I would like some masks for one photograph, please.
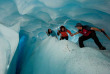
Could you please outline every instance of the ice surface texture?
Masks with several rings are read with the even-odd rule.
[[[18,33],[6,27],[1,24],[0,25],[0,74],[4,74],[4,72],[6,72],[9,66],[15,52],[18,45],[19,40],[19,36]]]
[[[110,36],[110,6],[110,0],[0,0],[0,25],[1,23],[0,27],[0,56],[0,68],[1,74],[2,74],[7,70],[7,68],[11,60],[11,65],[9,66],[9,70],[10,74],[16,74],[16,70],[22,73],[23,74],[29,74],[27,73],[33,74],[37,74],[35,73],[42,74],[72,74],[91,74],[89,73],[96,74],[104,74],[109,74],[110,72],[109,70],[108,72],[109,66],[109,62],[108,58],[110,58],[109,52],[110,48],[110,41],[102,34],[98,32],[97,35],[101,42],[107,49],[107,51],[102,52],[97,49],[93,49],[98,47],[92,42],[95,42],[91,40],[86,42],[85,41],[85,46],[92,47],[94,48],[87,48],[81,49],[76,45],[73,43],[77,43],[78,39],[80,35],[75,35],[77,36],[71,37],[69,35],[69,41],[73,41],[72,42],[64,41],[60,41],[53,39],[48,40],[46,33],[45,33],[49,27],[50,28],[56,31],[54,32],[58,32],[57,31],[61,25],[63,25],[67,27],[72,33],[74,33],[78,30],[74,27],[79,22],[85,25],[88,25],[100,28],[104,28],[108,35]],[[18,44],[25,48],[18,48],[18,50],[17,51],[16,49],[19,38],[18,39],[18,34],[19,32],[20,40],[20,44]],[[67,44],[69,48],[71,52],[67,49]],[[16,53],[14,56],[15,49]],[[40,41],[45,40],[42,42]],[[30,57],[28,56],[33,55]]]
[[[29,55],[27,60],[24,61],[28,61],[22,65],[22,69],[20,74],[31,74],[29,73],[36,74],[109,74],[110,72],[110,57],[105,56],[101,51],[94,48],[87,47],[83,48],[79,48],[75,43],[68,41],[64,40],[60,41],[55,38],[52,38],[50,37],[46,39],[40,43],[39,47],[38,47]]]

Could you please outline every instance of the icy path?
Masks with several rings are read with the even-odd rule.
[[[27,62],[24,63],[23,66],[21,73],[22,74],[110,74],[110,57],[104,56],[106,55],[103,55],[107,53],[102,53],[102,51],[92,48],[86,47],[87,48],[82,48],[82,49],[77,46],[77,45],[72,42],[71,42],[64,40],[60,41],[55,38],[52,38],[50,37],[48,38],[41,42],[41,43],[33,52],[28,58]]]

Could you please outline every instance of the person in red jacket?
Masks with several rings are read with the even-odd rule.
[[[72,37],[72,35],[71,31],[70,31],[63,26],[62,27],[61,25],[60,30],[58,30],[57,35],[58,35],[62,34],[61,35],[60,41],[61,40],[65,39],[68,40],[68,34],[66,33],[69,33]]]
[[[91,37],[99,48],[101,50],[105,50],[107,49],[103,46],[102,45],[99,40],[97,36],[96,35],[95,31],[103,32],[104,30],[105,29],[100,29],[93,27],[91,27],[87,25],[83,26],[81,23],[77,23],[75,27],[78,29],[78,33],[77,31],[76,33],[71,36],[73,36],[80,33],[83,35],[80,37],[79,38],[79,45],[81,48],[84,47],[83,41],[84,43],[84,41],[90,39]]]

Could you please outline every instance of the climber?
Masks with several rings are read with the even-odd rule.
[[[57,39],[57,36],[55,32],[56,31],[54,31],[50,29],[48,29],[48,32],[46,32],[48,36],[56,37]]]
[[[79,45],[81,48],[84,47],[83,41],[87,40],[91,38],[93,39],[96,44],[99,48],[101,50],[105,50],[107,49],[103,46],[102,45],[99,40],[97,36],[96,35],[95,31],[103,32],[104,30],[105,29],[100,29],[93,27],[91,27],[87,25],[83,26],[81,23],[77,23],[75,27],[78,29],[78,30],[79,31],[74,34],[71,35],[73,36],[80,33],[83,34],[80,38],[79,36]]]
[[[67,29],[63,26],[62,27],[61,25],[60,30],[58,30],[57,35],[60,35],[61,34],[60,40],[66,39],[67,41],[68,39],[68,34],[66,33],[69,33],[72,37],[72,33]]]

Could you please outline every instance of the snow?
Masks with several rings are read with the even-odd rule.
[[[103,55],[101,51],[97,49],[88,47],[83,48],[79,48],[79,46],[72,42],[64,40],[60,41],[55,38],[49,37],[48,38],[44,40],[40,43],[39,47],[36,48],[31,55],[27,57],[31,59],[26,59],[28,60],[27,62],[23,64],[21,74],[30,74],[32,72],[34,74],[109,74],[110,72],[110,57],[108,58],[107,56]],[[28,68],[29,67],[31,68]]]

